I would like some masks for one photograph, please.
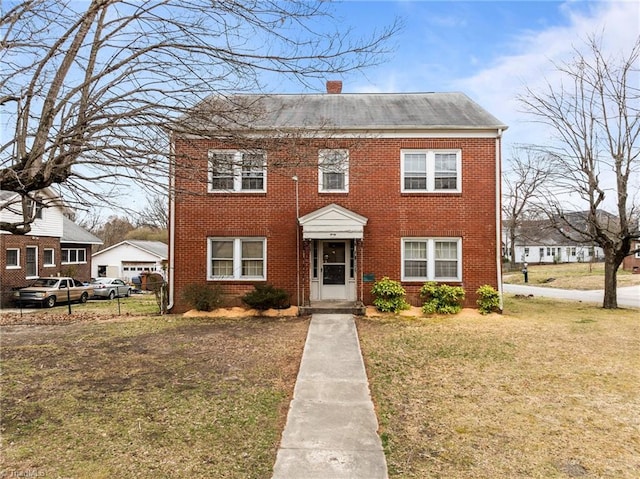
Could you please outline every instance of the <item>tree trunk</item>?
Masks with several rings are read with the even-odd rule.
[[[617,258],[614,250],[608,248],[604,250],[605,258],[604,298],[603,303],[603,309],[617,309],[617,271],[621,263]]]

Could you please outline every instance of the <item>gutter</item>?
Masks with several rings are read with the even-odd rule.
[[[168,283],[169,287],[168,292],[168,296],[167,313],[174,307],[174,295],[175,289],[174,285],[175,245],[175,179],[174,148],[174,142],[170,140],[170,165],[169,188],[169,248]]]
[[[501,244],[502,240],[501,213],[501,140],[503,132],[502,128],[497,129],[496,144],[496,196],[496,255],[497,277],[497,281],[499,297],[499,307],[501,314],[504,307],[502,272],[502,265]]]

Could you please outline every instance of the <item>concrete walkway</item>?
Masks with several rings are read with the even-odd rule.
[[[273,479],[384,479],[388,478],[386,463],[380,439],[377,433],[378,425],[371,398],[353,316],[348,314],[313,314],[311,321],[294,392],[274,469]]]

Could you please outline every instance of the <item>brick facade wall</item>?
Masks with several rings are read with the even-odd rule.
[[[91,273],[91,247],[83,244],[74,245],[65,243],[64,248],[82,248],[86,250],[86,263],[74,264],[61,264],[61,252],[60,239],[55,237],[42,237],[0,234],[0,306],[6,307],[11,305],[11,290],[29,285],[26,273],[26,253],[27,247],[37,247],[37,276],[51,276],[66,275],[73,272],[73,277],[82,281],[90,281]],[[7,249],[19,249],[20,264],[18,268],[7,268]],[[54,249],[54,266],[45,265],[44,260],[45,249]]]
[[[207,194],[207,151],[223,146],[207,140],[175,140],[175,149],[180,167],[176,169],[174,271],[175,313],[189,309],[180,299],[181,288],[191,283],[207,283],[207,236],[263,236],[267,238],[267,282],[287,290],[296,303],[296,203],[294,175],[298,177],[299,195],[299,215],[303,216],[333,202],[367,218],[359,261],[359,281],[363,273],[373,273],[378,280],[384,276],[399,280],[401,275],[401,237],[462,237],[462,283],[467,293],[466,306],[475,308],[475,290],[485,283],[497,288],[496,239],[496,138],[426,139],[359,139],[310,140],[305,147],[284,143],[267,147],[267,192],[263,194],[247,193]],[[401,193],[400,163],[402,149],[462,149],[462,192],[458,194]],[[318,152],[319,148],[345,148],[349,150],[349,193],[318,193]],[[303,288],[307,295],[309,291],[308,251],[300,244]],[[232,296],[253,289],[253,282],[221,282]],[[417,306],[420,283],[403,283],[410,301]],[[364,302],[371,305],[370,284],[364,284]]]

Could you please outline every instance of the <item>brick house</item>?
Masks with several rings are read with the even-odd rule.
[[[500,193],[501,138],[506,126],[462,93],[341,94],[342,82],[327,82],[327,94],[239,95],[226,99],[210,98],[194,109],[193,115],[182,119],[183,125],[198,125],[207,135],[188,134],[183,126],[174,127],[171,140],[175,157],[171,177],[169,262],[170,308],[176,313],[190,308],[181,299],[182,288],[193,283],[220,284],[231,298],[241,296],[257,283],[268,283],[290,292],[291,303],[306,306],[322,300],[372,304],[371,285],[384,276],[401,281],[412,304],[420,305],[418,291],[429,279],[466,288],[466,306],[475,307],[477,287],[487,284],[501,290]],[[216,112],[219,105],[222,113],[240,105],[251,105],[251,113],[243,112],[240,120]]]
[[[43,190],[40,194],[42,201],[48,206],[39,208],[30,233],[26,235],[18,235],[0,232],[0,306],[11,305],[11,289],[27,286],[32,279],[42,276],[68,275],[82,281],[88,281],[91,277],[91,250],[93,245],[102,244],[102,241],[76,224],[66,216],[70,212],[50,190]],[[13,206],[16,194],[6,191],[0,191],[0,219],[10,221],[15,220],[18,214]]]
[[[637,240],[632,242],[631,247],[631,253],[627,256],[625,258],[622,265],[624,270],[632,272],[636,274],[640,274],[640,241]]]

